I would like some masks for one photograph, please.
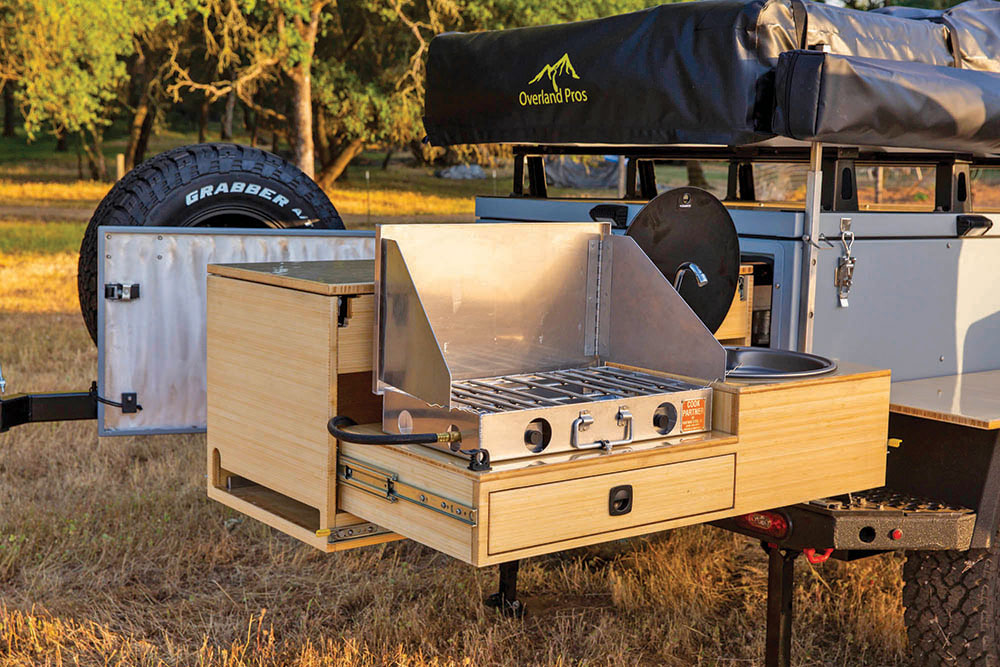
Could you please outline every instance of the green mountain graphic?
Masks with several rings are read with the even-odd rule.
[[[552,65],[547,65],[532,79],[527,83],[530,85],[540,81],[543,77],[547,75],[551,82],[554,92],[559,90],[556,81],[557,76],[571,75],[574,80],[580,78],[575,71],[569,59],[568,53],[564,53],[562,57]]]

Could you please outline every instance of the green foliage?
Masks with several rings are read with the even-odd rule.
[[[9,41],[2,46],[9,57],[7,67],[19,82],[17,98],[22,107],[26,130],[31,138],[47,126],[58,132],[76,132],[108,123],[105,110],[117,96],[119,86],[127,73],[122,57],[131,53],[134,20],[126,3],[96,2],[89,0],[17,0],[7,6],[8,18],[19,29],[8,33]]]

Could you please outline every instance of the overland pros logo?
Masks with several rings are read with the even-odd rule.
[[[519,102],[521,106],[536,106],[569,103],[580,103],[587,102],[587,91],[583,89],[576,89],[564,86],[560,86],[560,82],[576,80],[580,79],[569,58],[568,53],[564,53],[554,64],[546,65],[528,82],[528,86],[547,80],[551,85],[552,91],[544,90],[539,92],[521,91],[519,95]]]

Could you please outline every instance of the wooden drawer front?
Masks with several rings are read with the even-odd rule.
[[[490,555],[572,539],[730,508],[734,506],[735,454],[720,456],[565,481],[493,492],[489,494],[488,544]],[[632,510],[626,514],[612,517],[609,510],[609,495],[612,489],[624,485],[632,486]]]

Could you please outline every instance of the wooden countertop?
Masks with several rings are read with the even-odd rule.
[[[955,375],[893,383],[891,388],[890,407],[891,412],[989,430],[1000,429],[1000,370]]]
[[[221,276],[330,296],[346,294],[372,294],[374,290],[374,260],[343,260],[335,261],[276,262],[254,263],[212,264],[207,266],[208,273]]]
[[[854,363],[838,361],[837,368],[831,372],[819,375],[774,380],[776,379],[729,378],[724,381],[713,383],[713,387],[728,392],[746,394],[780,390],[791,384],[802,386],[820,385],[872,377],[884,377],[890,375],[890,371],[886,369],[879,369]]]

